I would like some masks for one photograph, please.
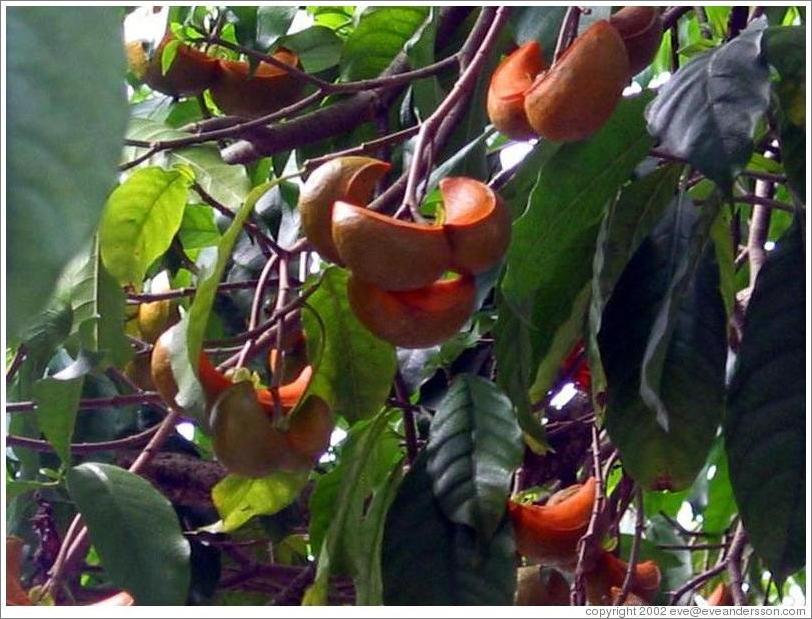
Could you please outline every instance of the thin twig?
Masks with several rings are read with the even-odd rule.
[[[27,356],[27,347],[22,343],[16,350],[13,358],[10,363],[6,372],[6,383],[10,382],[14,377],[25,360]]]
[[[302,166],[305,171],[310,172],[325,163],[335,158],[363,154],[373,151],[379,147],[404,141],[415,135],[419,131],[420,125],[415,125],[370,141],[363,142],[357,146],[340,151],[335,152],[311,159],[306,160]]]
[[[71,454],[87,454],[143,446],[155,434],[160,426],[156,425],[144,431],[124,438],[106,441],[82,443],[71,443],[70,448]],[[6,438],[9,446],[25,448],[40,452],[54,452],[54,447],[46,440],[37,439],[9,434]]]
[[[645,518],[643,506],[643,499],[642,490],[638,488],[635,494],[635,501],[636,519],[635,530],[625,575],[620,594],[613,605],[623,605],[627,598],[634,580],[634,575],[639,556],[642,537],[645,526]]]
[[[407,456],[407,462],[411,465],[417,457],[418,452],[417,439],[413,409],[409,402],[408,388],[399,370],[395,377],[394,386],[398,401],[407,404],[400,407],[402,411],[403,417],[404,431],[406,440]]]
[[[571,45],[577,34],[580,18],[582,12],[580,7],[573,5],[568,8],[562,23],[559,33],[554,54],[554,63],[558,61],[569,46]]]
[[[163,401],[157,392],[139,392],[132,394],[126,394],[103,398],[86,398],[79,401],[78,410],[89,410],[108,407],[118,407],[145,404],[159,404]],[[6,403],[6,413],[17,413],[30,412],[36,410],[37,406],[36,402],[32,401],[20,401]]]

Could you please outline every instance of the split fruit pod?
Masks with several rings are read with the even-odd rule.
[[[316,168],[307,179],[301,189],[298,204],[304,234],[315,249],[322,257],[334,263],[341,264],[341,260],[333,240],[332,229],[333,206],[336,201],[343,201],[360,205],[366,204],[372,196],[376,184],[390,169],[390,164],[373,158],[358,156],[346,156],[333,159]]]
[[[659,48],[663,32],[663,22],[659,11],[656,7],[644,6],[628,6],[609,17],[609,23],[618,31],[625,45],[629,61],[629,77],[637,74],[648,66]]]
[[[377,337],[402,348],[424,348],[443,342],[459,331],[473,312],[476,290],[473,277],[469,275],[462,275],[452,279],[440,280],[422,288],[405,291],[393,291],[385,290],[356,277],[354,272],[348,282],[348,294],[351,308],[362,324]]]
[[[725,582],[720,582],[712,592],[710,596],[707,599],[708,606],[731,606],[735,605],[730,589]]]
[[[592,605],[607,605],[612,603],[612,592],[614,588],[622,589],[626,574],[628,563],[603,550],[593,568],[586,576],[587,598]],[[661,573],[658,566],[653,560],[636,563],[632,576],[629,592],[646,602],[652,602],[659,591],[661,579]]]
[[[487,97],[487,110],[490,121],[498,131],[510,138],[517,140],[526,140],[536,137],[535,132],[528,121],[524,105],[525,93],[531,86],[535,77],[546,68],[539,44],[534,40],[522,45],[503,60],[494,72],[489,87]]]
[[[517,585],[515,597],[515,606],[567,606],[570,602],[570,585],[558,570],[533,566],[519,567],[517,575]]]
[[[509,502],[508,511],[512,521],[516,538],[518,552],[524,556],[547,565],[569,568],[575,563],[578,542],[587,530],[592,513],[596,490],[596,478],[589,478],[584,484],[571,486],[554,495],[545,505],[533,505]]]
[[[150,59],[142,80],[154,90],[173,96],[195,96],[209,88],[217,81],[220,71],[219,60],[184,43],[179,43],[174,57],[166,73],[163,73],[162,58],[165,47],[171,42],[176,41],[172,35],[166,35],[159,45]]]
[[[552,67],[538,76],[527,92],[525,98],[525,110],[529,123],[536,133],[546,139],[557,142],[579,141],[590,137],[604,125],[614,110],[629,79],[629,60],[623,40],[617,30],[605,20],[596,22],[577,38]]]
[[[224,114],[250,118],[258,117],[275,112],[295,102],[301,94],[303,85],[302,81],[292,76],[286,69],[261,61],[252,75],[248,62],[243,61],[219,60],[220,75],[211,88],[212,99]],[[290,51],[281,49],[272,55],[277,60],[292,67],[298,67],[298,56]]]

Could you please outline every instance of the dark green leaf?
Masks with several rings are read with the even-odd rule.
[[[691,235],[700,216],[689,200],[683,198],[675,200],[650,235],[642,242],[617,283],[611,298],[605,308],[598,340],[607,382],[605,423],[614,444],[619,448],[625,468],[644,488],[678,490],[690,485],[704,464],[721,419],[726,351],[725,310],[719,291],[719,278],[712,245],[705,246],[699,267],[686,288],[674,315],[673,327],[663,364],[660,398],[668,412],[667,430],[658,422],[656,411],[647,406],[640,395],[642,363],[658,315],[671,287],[671,282],[694,239]]]
[[[417,459],[401,484],[387,517],[382,552],[384,603],[388,605],[511,605],[516,585],[515,546],[509,521],[505,519],[502,525],[488,544],[478,544],[474,531],[463,525],[455,525],[446,519],[431,490],[432,481],[426,469],[427,458],[424,452]]]
[[[437,7],[429,7],[429,16],[420,29],[419,33],[407,51],[411,67],[422,67],[432,64],[435,60],[436,33],[439,12]],[[419,118],[426,119],[439,106],[444,94],[436,76],[431,76],[426,78],[415,80],[411,83],[413,105],[419,112]]]
[[[277,471],[263,478],[248,478],[230,474],[217,483],[212,489],[212,500],[222,520],[222,532],[231,532],[238,529],[255,516],[270,515],[277,513],[292,503],[297,497],[307,482],[310,471],[299,472]]]
[[[340,57],[341,78],[348,81],[377,77],[391,62],[417,32],[428,16],[429,7],[407,6],[398,7],[371,7],[366,9],[361,16],[355,29],[346,41]]]
[[[189,544],[184,537],[174,510],[168,500],[143,478],[115,466],[98,463],[86,463],[69,470],[67,477],[68,491],[75,502],[90,533],[91,540],[101,558],[105,571],[116,586],[129,591],[139,605],[181,605],[185,603],[190,579]]]
[[[520,45],[532,40],[538,41],[547,64],[551,64],[558,37],[559,31],[567,11],[567,7],[561,6],[521,6],[513,9],[510,18],[510,22],[513,28],[516,43]]]
[[[265,5],[257,7],[256,18],[256,41],[260,49],[265,50],[269,49],[278,39],[286,34],[298,11],[298,6],[271,6]]]
[[[181,223],[189,188],[192,180],[187,170],[166,170],[155,167],[139,169],[111,193],[105,208],[99,230],[99,240],[101,257],[109,273],[122,285],[130,285],[139,290],[147,270],[154,260],[165,253]]]
[[[123,78],[125,70],[121,38],[121,16],[117,7],[13,7],[8,10],[7,81],[15,85],[8,92],[7,206],[8,210],[7,251],[8,329],[12,339],[45,307],[64,264],[86,243],[98,221],[106,197],[116,180],[118,159],[127,116]]]
[[[805,392],[807,387],[805,336],[806,332],[804,246],[800,226],[797,222],[771,252],[759,273],[748,306],[741,345],[734,375],[729,389],[724,429],[732,485],[743,523],[753,546],[779,581],[804,565],[806,532],[805,521],[805,496],[807,481],[805,476],[806,422]]]
[[[766,23],[760,19],[752,24],[736,38],[722,46],[699,56],[678,70],[659,90],[657,97],[646,111],[649,131],[660,140],[660,146],[669,153],[687,160],[719,185],[728,194],[731,189],[732,179],[749,159],[752,148],[752,138],[758,121],[763,117],[769,103],[769,72],[761,54],[761,36]]]
[[[258,6],[228,6],[227,9],[231,14],[236,36],[238,43],[246,47],[253,49],[257,49],[257,16]]]
[[[287,35],[279,40],[279,44],[297,53],[304,70],[310,73],[317,73],[333,67],[338,64],[344,42],[329,28],[322,26],[313,26],[294,34]]]
[[[65,466],[70,466],[70,445],[83,385],[85,378],[81,377],[64,380],[58,378],[50,377],[37,381],[33,386],[33,397],[36,404],[37,424],[47,440],[53,447]]]
[[[320,322],[312,312],[303,312],[304,329],[308,337],[308,345],[311,350],[323,350],[321,361],[314,374],[310,388],[312,392],[331,404],[335,412],[343,416],[350,423],[372,416],[382,407],[389,392],[396,368],[396,357],[393,347],[372,335],[360,324],[350,308],[346,289],[348,273],[335,267],[325,271],[318,290],[309,298],[309,304],[324,325],[325,333],[321,333]]]
[[[521,434],[510,400],[492,383],[482,378],[467,373],[455,378],[432,421],[430,439],[426,449],[428,454],[427,471],[432,479],[433,491],[446,517],[453,522],[471,526],[482,540],[490,540],[503,518],[513,473],[522,461],[523,449]]]

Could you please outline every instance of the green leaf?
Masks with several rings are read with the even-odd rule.
[[[180,226],[191,180],[187,172],[180,170],[169,171],[154,167],[136,170],[128,179],[113,191],[107,202],[100,225],[99,238],[101,257],[108,271],[122,285],[129,285],[139,289],[150,265],[168,249],[175,234]]]
[[[237,6],[231,5],[226,8],[232,16],[231,22],[234,24],[234,30],[237,38],[237,42],[246,47],[253,49],[257,49],[257,33],[258,7],[241,5]]]
[[[391,62],[417,32],[430,13],[428,7],[406,6],[398,7],[371,7],[364,10],[355,29],[346,40],[340,58],[341,79],[347,81],[376,78]]]
[[[214,215],[210,206],[199,204],[188,204],[185,209],[178,235],[184,249],[188,251],[217,245],[220,239],[220,234],[214,219]]]
[[[767,66],[760,54],[762,33],[766,23],[758,19],[737,37],[724,45],[699,56],[681,68],[659,89],[657,97],[646,110],[649,132],[660,140],[660,146],[668,153],[687,160],[719,185],[726,194],[731,192],[732,179],[749,159],[752,148],[752,138],[758,121],[763,117],[769,103],[769,74]]]
[[[418,457],[405,477],[389,510],[384,531],[382,558],[384,603],[390,605],[512,605],[516,585],[515,545],[509,520],[505,520],[488,544],[479,544],[473,530],[463,525],[455,525],[446,518],[432,492],[432,481],[426,469],[427,456],[424,452]]]
[[[299,472],[277,471],[263,478],[250,478],[229,474],[212,488],[212,500],[222,520],[222,531],[228,533],[238,529],[255,516],[276,514],[294,501],[306,484],[309,476],[309,471]]]
[[[314,26],[293,34],[284,36],[279,40],[279,44],[297,53],[304,70],[310,73],[318,73],[336,66],[339,61],[343,45],[343,41],[330,28],[322,26]]]
[[[439,15],[438,9],[434,7],[429,7],[429,15],[408,47],[407,52],[411,68],[427,66],[436,61],[435,53],[437,26]],[[440,104],[444,94],[436,75],[412,81],[410,85],[412,93],[412,103],[419,112],[419,118],[426,119]]]
[[[167,168],[177,164],[186,164],[194,170],[196,181],[216,200],[234,210],[243,202],[250,188],[250,183],[244,166],[224,164],[217,147],[210,145],[196,145],[157,154],[141,165],[159,165]],[[127,131],[127,137],[131,139],[143,140],[151,142],[181,138],[188,138],[190,134],[147,119],[132,118]],[[147,149],[138,147],[125,147],[123,159],[129,161],[145,153]]]
[[[594,257],[589,322],[590,367],[594,386],[593,392],[601,392],[605,387],[605,380],[600,362],[597,339],[601,324],[602,314],[616,284],[629,260],[660,217],[665,208],[672,201],[683,166],[671,165],[662,167],[625,187],[615,201],[611,203],[605,215],[598,235]]]
[[[329,268],[324,272],[319,288],[308,300],[313,312],[303,312],[303,323],[310,351],[323,350],[320,363],[314,373],[309,391],[330,403],[335,412],[343,416],[350,424],[373,415],[379,411],[388,396],[397,365],[394,348],[371,334],[360,324],[349,306],[346,289],[348,272],[337,268]],[[322,334],[321,327],[322,323],[326,331]]]
[[[70,466],[70,445],[85,377],[72,378],[67,380],[54,377],[49,377],[37,381],[32,388],[34,400],[37,406],[36,413],[38,426],[65,466]]]
[[[724,429],[732,485],[742,520],[754,548],[779,582],[803,566],[805,561],[805,494],[808,481],[805,476],[806,420],[805,394],[808,376],[805,370],[805,258],[801,227],[797,221],[771,253],[759,273],[748,306],[741,345],[732,381],[729,388]]]
[[[708,458],[708,465],[714,467],[713,476],[707,483],[707,494],[706,503],[702,515],[703,531],[720,534],[728,528],[733,517],[737,512],[737,508],[731,485],[728,462],[723,440],[719,437]]]
[[[381,605],[382,595],[380,549],[386,512],[394,496],[400,476],[399,464],[403,456],[399,437],[390,426],[396,411],[384,411],[372,419],[360,422],[353,427],[341,452],[340,464],[332,471],[319,479],[310,502],[311,520],[311,544],[319,559],[316,580],[308,596],[308,603],[313,604],[321,600],[329,575],[341,573],[351,575],[355,581],[357,603],[361,605]]]
[[[548,65],[552,63],[560,28],[562,24],[567,11],[567,7],[559,6],[521,6],[513,8],[510,18],[510,22],[513,28],[515,41],[520,45],[532,40],[537,41],[541,47],[543,55]]]
[[[15,86],[9,89],[7,103],[7,222],[8,326],[10,338],[16,338],[27,324],[44,308],[64,265],[88,240],[99,219],[106,196],[117,180],[116,168],[128,112],[122,80],[125,70],[120,32],[122,19],[118,7],[14,7],[8,10],[7,81]]]
[[[259,6],[256,13],[256,41],[260,49],[266,50],[280,38],[286,34],[296,15],[299,10],[297,6]]]
[[[481,540],[489,541],[499,527],[504,515],[513,472],[521,464],[523,453],[521,434],[510,400],[492,383],[483,378],[464,373],[455,378],[432,421],[430,438],[426,449],[428,456],[427,471],[432,480],[433,492],[446,517],[454,523],[467,525],[474,529]]]
[[[5,488],[5,499],[7,508],[13,499],[29,492],[41,491],[51,489],[55,490],[59,487],[59,482],[43,482],[28,480],[16,480],[7,478]],[[33,504],[32,500],[29,504]]]
[[[702,467],[716,434],[722,411],[726,352],[726,318],[719,290],[719,278],[712,245],[705,246],[699,267],[686,288],[676,310],[670,339],[664,360],[659,395],[668,412],[667,429],[658,422],[656,411],[648,407],[640,395],[641,374],[644,355],[651,338],[660,336],[653,329],[672,282],[682,263],[691,260],[687,255],[695,240],[692,235],[701,216],[688,199],[677,198],[647,238],[642,242],[621,276],[604,311],[598,340],[607,382],[605,424],[611,438],[620,451],[624,467],[644,488],[678,490],[690,485]]]
[[[591,278],[593,257],[600,223],[606,204],[648,151],[652,143],[642,121],[642,110],[649,96],[621,100],[609,122],[590,140],[562,146],[551,154],[540,151],[536,154],[543,162],[526,209],[514,222],[512,241],[508,251],[506,273],[501,286],[505,301],[510,304],[518,320],[524,323],[533,348],[527,375],[535,380],[531,397],[542,395],[549,389],[549,371],[537,378],[535,373],[543,362],[546,368],[556,367],[566,354],[565,335],[583,320],[586,312],[584,290]],[[503,331],[510,339],[513,333],[496,327],[497,338]],[[516,346],[514,339],[504,346]],[[500,314],[497,325],[504,320]]]
[[[67,476],[68,490],[89,530],[91,540],[101,558],[104,569],[116,587],[129,591],[139,605],[185,605],[190,579],[190,547],[182,532],[177,516],[170,502],[143,478],[115,466],[99,463],[85,463],[71,469]]]

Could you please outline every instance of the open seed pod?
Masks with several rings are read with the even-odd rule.
[[[175,39],[171,34],[166,34],[150,59],[142,80],[153,89],[168,95],[179,96],[193,96],[201,93],[215,83],[220,73],[219,60],[183,43],[178,45],[176,54],[165,75],[162,70],[162,56],[166,45]],[[138,75],[138,67],[133,65],[131,60],[131,66]]]
[[[532,84],[534,79],[545,67],[540,46],[535,40],[522,45],[502,61],[494,72],[488,89],[487,102],[488,117],[495,128],[505,135],[516,140],[529,140],[537,135],[529,123],[525,111],[524,102],[525,94]]]
[[[332,433],[335,426],[335,418],[327,403],[316,395],[309,395],[300,407],[290,415],[288,428],[285,434],[286,441],[291,450],[307,458],[312,465],[329,447]]]
[[[320,166],[312,172],[301,189],[298,202],[304,234],[319,254],[324,258],[332,262],[342,264],[332,236],[332,215],[334,203],[339,200],[359,205],[366,205],[372,195],[376,182],[390,170],[390,164],[373,158],[358,156],[349,156],[332,159]]]
[[[644,6],[629,6],[622,9],[610,17],[609,22],[620,34],[626,48],[629,61],[629,77],[634,76],[648,66],[659,48],[663,32],[663,22],[659,11],[656,7]]]
[[[233,384],[219,396],[212,407],[211,422],[213,433],[213,448],[218,459],[230,472],[248,477],[263,477],[277,470],[299,471],[310,469],[311,459],[290,449],[284,434],[275,427],[266,409],[259,401],[253,384],[246,380]]]
[[[612,588],[622,588],[628,564],[607,551],[603,551],[592,569],[586,575],[587,598],[592,605],[608,605],[612,603]],[[661,579],[661,573],[657,565],[653,560],[636,563],[629,592],[647,602],[653,601],[659,590]]]
[[[572,486],[554,495],[546,505],[539,506],[509,502],[508,507],[509,514],[512,519],[519,553],[543,564],[568,568],[575,564],[577,544],[586,531],[591,517],[596,489],[596,480],[590,477],[584,484]]]
[[[726,583],[720,582],[707,599],[708,606],[732,606],[735,604],[729,588]]]
[[[558,570],[533,566],[528,566],[518,568],[518,579],[514,605],[521,606],[565,606],[570,604],[570,585]]]
[[[302,81],[292,76],[284,69],[261,61],[252,76],[248,62],[227,60],[220,60],[220,76],[211,87],[212,98],[218,107],[226,114],[249,118],[257,117],[272,113],[295,102],[301,94],[303,86]],[[298,66],[298,56],[290,51],[281,49],[272,56],[289,66]]]
[[[552,141],[574,141],[586,139],[599,130],[611,116],[628,80],[629,72],[629,60],[623,40],[617,30],[604,20],[596,22],[577,38],[551,69],[540,74],[527,92],[525,98],[525,110],[530,124],[538,135]]]
[[[427,286],[436,281],[447,269],[451,262],[451,249],[442,226],[426,225],[403,221],[339,200],[333,205],[332,228],[333,238],[341,260],[353,273],[354,278],[370,283],[384,290],[395,291],[411,290]]]
[[[444,206],[444,229],[451,248],[451,268],[463,273],[478,274],[488,270],[501,260],[509,244],[511,231],[511,220],[509,212],[502,201],[492,189],[482,182],[467,177],[448,177],[441,180],[439,184]]]
[[[348,281],[348,294],[351,307],[361,323],[379,338],[404,348],[423,348],[438,344],[456,334],[473,312],[476,291],[473,278],[467,274],[454,279],[440,280],[422,288],[406,291],[386,291],[357,277],[353,274]]]

